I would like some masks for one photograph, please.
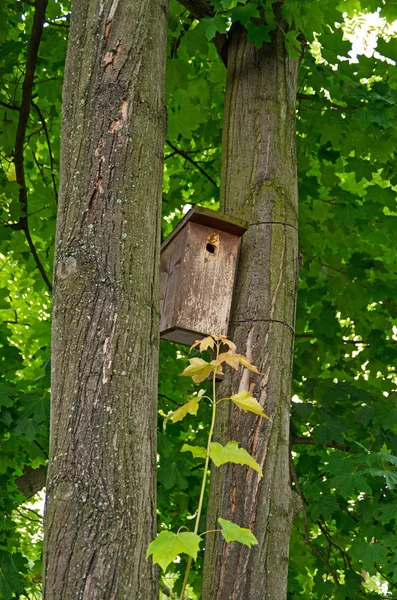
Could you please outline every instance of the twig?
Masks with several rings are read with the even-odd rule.
[[[349,274],[344,271],[326,263],[324,263],[315,257],[312,256],[306,253],[302,252],[302,255],[310,259],[324,267],[339,273],[348,278],[351,279],[349,275]],[[352,279],[352,281],[364,289],[368,288],[363,284],[356,278]]]
[[[23,215],[12,228],[23,230],[31,252],[40,273],[48,289],[52,292],[52,286],[38,255],[30,233],[27,214],[28,200],[24,166],[24,146],[27,126],[30,113],[30,107],[32,100],[32,91],[39,46],[42,34],[48,0],[36,0],[33,22],[27,53],[26,68],[22,86],[22,98],[20,106],[16,136],[14,161],[16,174],[16,180],[19,185],[19,200],[22,210]]]
[[[189,154],[179,149],[175,146],[167,139],[166,142],[174,151],[177,155],[178,154],[193,165],[194,166],[211,182],[214,187],[218,188],[217,184],[211,176],[194,160],[189,156]]]
[[[349,110],[357,110],[361,108],[364,108],[365,105],[361,106],[354,106],[356,105],[346,106],[340,105],[336,103],[332,102],[328,102],[326,98],[324,98],[324,99],[331,108],[334,108],[338,110],[344,111]],[[297,99],[302,100],[311,100],[309,101],[318,100],[322,100],[317,95],[298,93],[297,95]],[[328,109],[322,108],[316,110],[327,110]]]
[[[371,346],[370,342],[361,340],[353,340],[340,338],[340,341],[344,343],[344,344],[357,345],[355,346],[364,345]],[[310,333],[304,332],[306,333],[297,334],[295,335],[295,339],[304,339],[302,338],[311,339],[316,339],[315,335]],[[397,344],[397,340],[395,340],[385,339],[384,342],[388,344],[393,345]]]
[[[375,562],[375,566],[376,568],[379,572],[382,578],[386,580],[393,588],[397,589],[397,583],[392,580],[382,572],[381,568],[378,563]]]
[[[49,133],[45,119],[39,106],[32,101],[32,105],[38,114],[44,129],[50,160],[51,172],[51,176],[52,180],[56,204],[58,201],[58,194],[55,176],[54,162]]]
[[[343,559],[345,564],[345,569],[348,567],[352,572],[353,570],[350,558],[347,552],[337,544],[333,541],[332,537],[329,532],[325,527],[324,524],[323,526],[319,520],[317,523],[320,529],[327,540],[328,544],[332,546],[338,550],[342,556]]]
[[[35,152],[32,150],[31,150],[34,161],[38,170],[39,171],[44,183],[46,186],[48,185],[44,174],[43,166],[41,165],[37,159]]]
[[[309,529],[307,511],[306,506],[307,502],[302,492],[297,475],[291,454],[290,455],[290,470],[291,478],[294,484],[295,484],[296,490],[301,499],[302,503],[303,518],[304,524],[304,538],[305,542],[323,563],[331,575],[336,585],[340,583],[336,572],[329,563],[321,554],[310,539],[309,533]]]
[[[350,447],[346,444],[347,445],[341,445],[334,442],[317,443],[313,438],[307,437],[299,437],[291,436],[291,445],[314,445],[333,448],[341,451],[348,452],[350,451]]]
[[[7,103],[1,100],[0,101],[0,105],[11,110],[20,111],[20,107],[16,105],[10,104]]]

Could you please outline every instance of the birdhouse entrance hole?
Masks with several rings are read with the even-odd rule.
[[[206,250],[211,254],[215,254],[215,246],[213,244],[209,243],[207,243],[206,246]]]

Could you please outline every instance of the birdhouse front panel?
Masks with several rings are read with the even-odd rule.
[[[178,326],[204,335],[211,334],[227,335],[231,305],[240,240],[231,234],[196,223],[189,223],[187,227],[186,248],[183,267],[184,277],[182,277],[178,305]]]
[[[161,258],[161,338],[190,346],[198,337],[212,334],[227,335],[241,236],[246,228],[233,219],[226,219],[214,211],[194,208],[164,243]]]

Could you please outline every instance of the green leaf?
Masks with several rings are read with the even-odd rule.
[[[264,417],[270,420],[270,419],[264,412],[263,408],[255,398],[253,398],[249,391],[243,390],[236,394],[231,397],[232,401],[245,412],[249,411],[253,413]]]
[[[182,452],[190,451],[192,454],[194,458],[200,457],[205,459],[206,455],[206,449],[202,447],[198,446],[193,446],[186,444],[184,444],[181,449],[181,453]]]
[[[219,466],[229,462],[237,464],[246,465],[257,471],[262,478],[262,469],[252,456],[243,448],[239,448],[238,442],[234,441],[230,441],[224,446],[215,442],[211,443],[210,448],[210,456],[216,466]]]
[[[197,396],[173,412],[171,419],[173,423],[183,420],[187,414],[196,415],[199,407],[200,396]]]
[[[253,533],[248,528],[243,528],[232,522],[225,519],[219,518],[218,521],[222,528],[221,532],[226,541],[227,542],[236,541],[248,546],[250,549],[252,545],[254,545],[258,543],[257,539]]]
[[[297,38],[300,32],[293,30],[289,30],[285,37],[286,49],[289,55],[295,60],[299,60],[302,51],[300,42]]]
[[[203,26],[205,27],[205,34],[208,41],[212,40],[215,36],[217,32],[222,33],[226,33],[228,26],[228,22],[227,18],[222,15],[217,15],[213,18],[209,17],[206,17],[202,19]]]
[[[232,18],[233,22],[239,21],[243,25],[246,27],[250,22],[252,18],[257,18],[259,15],[258,8],[251,4],[247,4],[244,6],[237,6],[232,12]]]
[[[397,471],[395,470],[391,471],[380,469],[369,469],[368,471],[371,475],[379,477],[384,477],[386,481],[387,487],[391,490],[397,487]]]
[[[387,553],[387,548],[379,543],[375,542],[371,543],[366,542],[362,542],[353,545],[351,549],[351,555],[354,560],[361,562],[364,568],[372,573],[374,572],[374,564],[376,563],[383,564]]]
[[[23,593],[25,589],[23,578],[20,573],[21,569],[17,567],[17,562],[23,564],[25,561],[21,554],[14,554],[14,555],[4,551],[0,551],[0,598],[3,600],[8,600],[15,597],[16,593],[18,596]]]
[[[195,560],[196,560],[202,538],[196,534],[189,532],[184,532],[177,534],[167,531],[162,531],[150,544],[146,554],[146,558],[152,555],[154,564],[159,564],[163,571],[165,572],[169,564],[173,562],[180,553],[185,553]]]
[[[272,30],[268,25],[261,24],[259,25],[252,23],[248,23],[246,26],[247,32],[247,36],[248,42],[253,43],[256,47],[260,48],[265,42],[270,42],[271,38],[270,34]]]
[[[385,452],[379,452],[377,453],[380,458],[383,459],[392,464],[395,466],[397,466],[397,457],[392,455]]]

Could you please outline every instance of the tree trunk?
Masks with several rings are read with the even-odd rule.
[[[249,357],[263,374],[257,376],[246,370],[226,376],[220,396],[228,396],[242,389],[249,389],[264,407],[272,422],[241,411],[230,403],[221,403],[217,437],[219,441],[236,440],[253,455],[263,469],[263,479],[254,471],[235,465],[212,469],[207,529],[215,529],[220,516],[252,529],[258,539],[258,545],[250,549],[235,542],[226,544],[221,535],[207,534],[203,591],[203,600],[286,600],[290,532],[294,514],[294,496],[290,488],[289,467],[289,429],[290,395],[298,263],[297,208],[297,182],[295,140],[295,107],[298,64],[287,55],[284,46],[283,33],[278,28],[271,41],[259,49],[248,43],[244,29],[238,25],[231,28],[228,52],[228,68],[223,137],[223,159],[221,189],[222,211],[250,222],[249,229],[244,236],[232,319],[231,336],[240,351]]]
[[[54,287],[51,442],[45,519],[44,594],[45,600],[154,600],[158,595],[155,571],[145,557],[146,548],[155,535],[156,412],[159,315],[159,259],[162,174],[165,127],[164,84],[168,0],[130,2],[115,0],[74,0],[64,84],[60,203],[58,216]]]

